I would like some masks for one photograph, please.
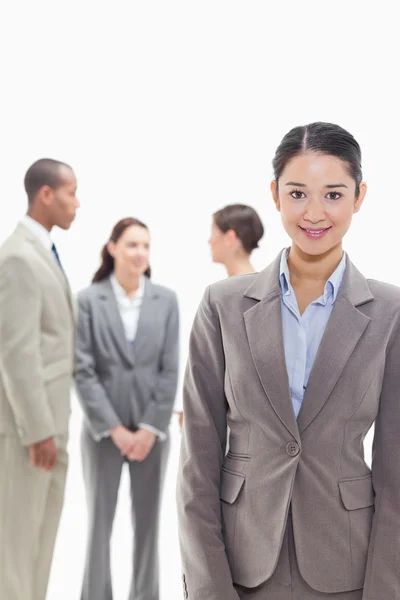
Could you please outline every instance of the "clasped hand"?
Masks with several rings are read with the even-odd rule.
[[[139,429],[135,432],[133,432],[121,425],[111,429],[111,437],[114,443],[119,449],[122,455],[127,457],[131,461],[136,461],[140,462],[144,461],[150,452],[156,440],[156,435],[145,429]]]

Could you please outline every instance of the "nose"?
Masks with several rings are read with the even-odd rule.
[[[318,199],[310,199],[306,206],[306,209],[304,215],[304,220],[309,222],[313,224],[316,224],[326,219],[323,203]]]

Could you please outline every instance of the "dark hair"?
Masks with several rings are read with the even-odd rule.
[[[225,233],[229,230],[234,230],[241,242],[244,250],[249,254],[258,247],[258,243],[264,234],[264,228],[260,218],[255,210],[250,206],[242,204],[232,204],[226,206],[213,214],[214,223],[221,231]]]
[[[349,174],[356,182],[356,196],[360,191],[360,184],[362,180],[361,151],[359,144],[351,134],[341,127],[335,124],[320,122],[316,122],[308,125],[295,127],[285,135],[277,149],[273,161],[274,177],[277,182],[287,164],[292,158],[308,151],[326,155],[331,155],[339,158],[346,163]]]
[[[101,254],[101,265],[95,274],[92,280],[92,283],[100,282],[110,276],[114,269],[114,259],[109,252],[107,246],[108,242],[103,248]],[[115,225],[110,236],[109,241],[117,242],[127,228],[134,225],[145,228],[147,230],[149,229],[144,223],[137,219],[129,217],[121,220]],[[150,278],[151,276],[151,270],[149,266],[144,275]]]
[[[60,172],[62,168],[72,169],[68,164],[52,159],[45,158],[37,161],[30,166],[25,175],[24,182],[24,186],[28,197],[28,201],[31,206],[38,191],[44,186],[48,186],[53,189],[57,189],[62,183],[61,173]]]

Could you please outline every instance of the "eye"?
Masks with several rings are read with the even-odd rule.
[[[299,190],[293,190],[290,194],[292,198],[297,199],[297,200],[305,198],[305,194],[301,191]]]
[[[338,192],[330,192],[325,196],[330,200],[337,200],[341,198],[342,196],[342,194]]]

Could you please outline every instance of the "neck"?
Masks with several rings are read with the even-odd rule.
[[[248,256],[244,257],[238,258],[233,259],[224,263],[226,269],[228,274],[228,276],[232,276],[251,273],[255,271],[250,261]]]
[[[341,243],[324,254],[315,256],[306,254],[297,246],[293,243],[288,258],[288,264],[291,280],[294,284],[308,281],[325,283],[336,269],[342,259],[343,253],[342,245]]]
[[[53,226],[45,216],[45,215],[41,214],[39,210],[33,206],[29,208],[27,212],[27,216],[28,216],[43,226],[47,231],[51,232]]]
[[[128,296],[134,295],[139,288],[140,280],[140,275],[132,274],[125,271],[121,269],[115,268],[114,272],[116,279],[123,289],[124,289]]]

